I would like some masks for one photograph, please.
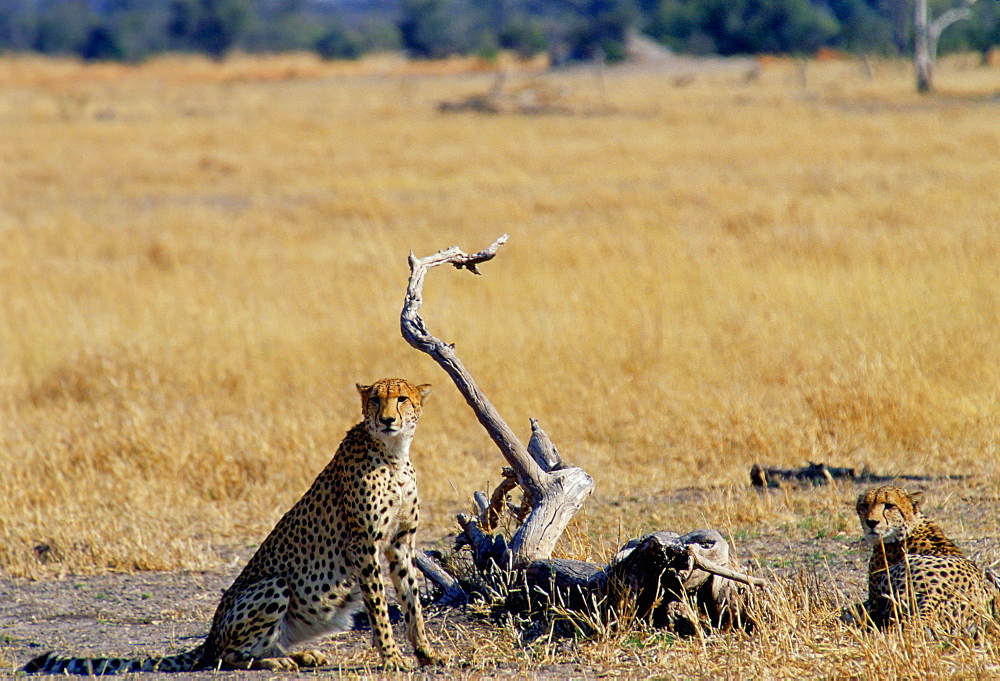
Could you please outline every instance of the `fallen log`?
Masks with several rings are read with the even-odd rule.
[[[878,475],[865,468],[858,471],[853,468],[831,467],[823,463],[810,462],[805,467],[791,469],[786,469],[775,467],[766,467],[756,463],[750,469],[751,485],[758,487],[779,487],[789,484],[801,484],[824,485],[835,480],[845,480],[861,484],[902,481],[962,480],[970,477],[961,475],[937,476],[903,475]]]
[[[456,546],[469,549],[477,583],[466,587],[429,555],[419,556],[418,565],[443,594],[439,602],[460,603],[477,594],[499,603],[505,612],[537,615],[563,609],[610,623],[632,614],[654,625],[696,630],[703,618],[712,626],[719,627],[747,621],[737,604],[746,585],[760,586],[763,581],[743,573],[731,562],[729,545],[715,530],[700,530],[683,536],[663,531],[629,542],[607,566],[551,558],[553,548],[570,520],[593,490],[594,480],[580,468],[566,464],[554,444],[535,419],[530,420],[532,434],[526,448],[488,400],[455,353],[455,346],[433,337],[419,314],[425,277],[429,269],[446,263],[479,275],[478,266],[493,259],[507,238],[504,234],[485,250],[469,255],[454,246],[422,258],[408,256],[411,273],[400,321],[402,335],[410,345],[428,354],[448,374],[508,463],[493,494],[473,493],[477,514],[460,513],[456,518],[462,530]],[[517,523],[510,540],[496,530],[506,513]],[[523,495],[519,505],[509,504],[509,496],[518,487]]]
[[[750,475],[752,485],[759,487],[777,487],[789,482],[808,483],[815,485],[826,484],[835,479],[842,479],[855,480],[858,476],[856,470],[852,468],[839,468],[829,467],[822,463],[814,463],[810,462],[807,466],[796,469],[784,469],[773,467],[765,467],[755,463],[751,468]]]
[[[765,580],[746,574],[731,560],[729,545],[717,531],[702,529],[680,536],[672,532],[656,532],[631,541],[623,547],[608,565],[602,567],[586,562],[561,559],[534,562],[524,570],[522,582],[513,587],[502,609],[513,614],[526,614],[533,620],[551,618],[553,613],[569,616],[577,629],[587,629],[597,622],[604,626],[614,627],[634,619],[656,628],[667,628],[681,635],[692,635],[702,628],[751,630],[755,624],[746,607],[747,586],[762,587]],[[536,626],[527,630],[539,632]]]

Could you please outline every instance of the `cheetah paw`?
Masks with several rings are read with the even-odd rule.
[[[266,658],[258,661],[260,666],[254,668],[265,669],[273,671],[298,671],[299,667],[295,660],[290,657],[276,657],[272,658]]]
[[[385,655],[383,659],[383,668],[388,671],[408,671],[411,667],[404,659],[400,653],[396,652],[396,653]]]
[[[418,653],[417,658],[420,666],[448,666],[451,660],[447,657],[433,652],[427,652],[422,654]]]
[[[270,658],[230,659],[224,660],[221,669],[252,670],[289,671],[298,671],[298,664],[291,657],[272,657]]]
[[[331,660],[325,654],[318,650],[308,650],[292,653],[289,657],[301,667],[321,667],[331,665]]]

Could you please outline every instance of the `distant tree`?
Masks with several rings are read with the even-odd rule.
[[[249,6],[250,12],[239,44],[242,48],[252,52],[278,52],[314,49],[317,43],[330,29],[333,22],[328,15],[334,12],[333,6],[326,8],[315,1],[299,0],[260,0]]]
[[[237,42],[250,17],[250,9],[244,0],[172,0],[170,4],[170,18],[167,24],[167,31],[175,46],[185,49],[203,51],[217,59],[221,59]]]
[[[194,43],[216,59],[223,57],[234,45],[246,21],[248,13],[243,3],[232,0],[202,0],[202,13],[194,28],[192,36]]]
[[[0,13],[0,49],[23,50],[30,49],[34,38],[34,20],[24,0],[19,0],[6,6],[0,5],[3,9]]]
[[[168,3],[164,0],[105,0],[101,13],[101,23],[112,31],[123,52],[123,60],[138,61],[151,55],[168,50],[169,44],[166,28],[169,18]]]
[[[814,4],[806,0],[661,0],[646,30],[649,34],[677,50],[728,55],[751,53],[808,53],[832,41],[839,31],[839,23],[827,7]]]
[[[681,0],[663,0],[651,4],[648,10],[649,17],[644,30],[647,34],[677,51],[698,54],[709,54],[716,52],[716,41],[711,26],[708,25],[707,18],[694,3]]]
[[[349,57],[362,51],[405,48],[413,56],[430,57],[475,53],[488,56],[506,48],[525,58],[547,49],[554,60],[606,58],[610,61],[624,57],[628,34],[639,29],[678,51],[707,54],[809,53],[824,44],[861,53],[914,54],[915,3],[928,4],[927,42],[931,63],[939,35],[941,50],[976,49],[985,57],[1000,40],[1000,1],[934,0],[0,0],[0,50],[35,50],[52,54],[88,54],[91,58],[137,60],[164,50],[199,51],[220,59],[232,49],[265,52],[309,49],[326,56]],[[971,8],[971,19],[946,30],[946,21]]]
[[[124,58],[125,52],[117,36],[108,26],[98,25],[91,29],[87,37],[79,47],[77,51],[84,60],[91,61],[119,61]]]
[[[928,15],[928,0],[917,0],[914,4],[914,15],[915,37],[914,59],[918,92],[925,93],[933,90],[933,75],[936,59],[938,42],[943,31],[956,22],[973,17],[971,7],[976,0],[963,0],[959,6],[950,7],[932,19]]]
[[[356,33],[356,37],[361,45],[362,52],[381,51],[395,51],[402,48],[402,42],[398,26],[395,22],[372,17],[361,21]]]
[[[880,2],[868,2],[864,0],[830,0],[828,4],[830,11],[839,24],[839,33],[833,39],[837,46],[848,51],[869,54],[898,54],[899,50],[895,40],[893,16],[882,7]]]
[[[71,54],[85,40],[94,20],[94,15],[84,0],[59,0],[42,5],[37,15],[31,49],[47,54]]]
[[[190,36],[193,34],[198,12],[195,0],[171,0],[169,8],[169,18],[166,29],[173,47],[190,48]]]
[[[315,45],[316,52],[324,59],[358,59],[363,53],[362,45],[357,36],[343,26],[332,26],[323,37],[318,40]]]
[[[973,6],[973,15],[970,21],[964,26],[967,42],[970,47],[980,53],[984,64],[988,61],[991,50],[1000,45],[1000,2],[992,1],[978,2]]]
[[[454,54],[471,53],[496,47],[496,37],[489,27],[489,18],[484,10],[489,7],[485,3],[475,4],[469,0],[401,0],[402,17],[398,23],[400,37],[404,48],[413,55],[426,58],[439,58]]]
[[[526,59],[545,51],[548,47],[548,32],[544,24],[540,19],[524,15],[519,15],[506,22],[498,34],[498,42],[500,47],[514,52],[521,58]]]
[[[402,17],[398,24],[403,46],[412,54],[423,57],[445,56],[458,48],[449,29],[449,19],[445,0],[403,0],[401,4]]]
[[[568,35],[569,59],[589,60],[599,57],[608,62],[616,62],[625,59],[629,32],[638,24],[640,14],[634,0],[588,0],[581,6]]]

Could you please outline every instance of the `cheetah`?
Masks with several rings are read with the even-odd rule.
[[[925,516],[919,509],[921,493],[910,493],[895,486],[882,486],[859,495],[856,509],[868,544],[872,547],[868,575],[868,600],[845,611],[844,621],[869,620],[879,628],[913,617],[948,634],[977,633],[983,615],[992,613],[1000,593],[994,583],[947,537],[936,523]]]
[[[416,582],[413,553],[419,514],[417,488],[408,450],[431,385],[413,385],[403,379],[383,379],[371,385],[356,385],[361,397],[363,420],[348,431],[336,454],[301,499],[283,516],[220,600],[207,639],[199,646],[177,655],[139,659],[92,659],[43,655],[29,662],[22,671],[100,675],[126,671],[188,671],[212,669],[253,669],[286,670],[327,665],[331,661],[320,651],[288,652],[293,645],[350,628],[353,613],[364,603],[372,624],[374,644],[387,668],[407,667],[393,637],[379,561],[380,549],[388,560],[389,572],[399,598],[410,642],[421,665],[442,663],[427,641]]]

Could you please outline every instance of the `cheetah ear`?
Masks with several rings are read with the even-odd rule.
[[[361,397],[362,410],[363,414],[367,406],[367,402],[368,396],[373,386],[374,385],[367,385],[367,386],[357,383],[356,387]]]
[[[909,498],[913,504],[915,510],[918,509],[923,500],[924,493],[921,489],[917,491],[907,493]]]
[[[416,385],[416,390],[421,394],[422,401],[426,401],[430,394],[433,387],[429,384],[422,384],[417,386]]]

